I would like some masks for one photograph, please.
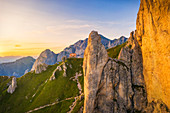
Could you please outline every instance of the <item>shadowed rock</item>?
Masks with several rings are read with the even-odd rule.
[[[101,42],[101,38],[99,34],[95,31],[92,31],[89,36],[88,43],[88,45],[85,51],[84,56],[83,68],[84,72],[84,86],[85,98],[84,109],[84,113],[88,113],[89,111],[93,111],[95,106],[94,105],[95,100],[97,91],[98,90],[98,86],[101,78],[102,71],[108,59],[108,57],[107,52],[105,48],[102,44]]]

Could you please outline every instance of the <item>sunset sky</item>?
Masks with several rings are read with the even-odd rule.
[[[139,6],[139,0],[0,0],[0,57],[5,56],[37,56],[45,49],[50,49],[57,53],[59,52],[69,45],[74,43],[79,40],[87,38],[91,30],[95,30],[106,37],[111,39],[118,38],[123,35],[124,36],[129,37],[129,33],[133,30],[135,30],[135,24],[138,10]]]

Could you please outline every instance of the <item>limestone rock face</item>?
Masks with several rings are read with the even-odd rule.
[[[63,76],[66,77],[67,76],[67,72],[66,74],[67,70],[66,72],[67,68],[66,63],[64,61],[62,66],[64,71]]]
[[[104,67],[104,66],[108,60],[108,57],[107,52],[104,46],[103,46],[101,42],[101,38],[100,36],[96,31],[92,31],[89,36],[88,43],[88,45],[85,51],[84,56],[83,68],[84,74],[84,88],[85,98],[84,109],[84,113],[92,112],[94,110],[95,104],[96,94],[99,88],[99,84],[101,77],[102,71]]]
[[[98,37],[97,32],[92,31],[90,34],[89,42],[86,50],[85,51],[83,66],[84,76],[84,90],[85,98],[84,109],[84,113],[117,113],[138,112],[143,113],[145,112],[154,113],[158,111],[167,113],[168,109],[165,104],[161,101],[157,102],[157,101],[151,103],[147,101],[147,95],[143,72],[143,65],[142,52],[139,44],[136,37],[136,33],[132,32],[125,47],[121,49],[118,59],[113,59],[108,57],[106,50],[100,42],[100,37]]]
[[[57,66],[57,67],[53,72],[49,80],[51,81],[56,79],[55,76],[55,74],[57,70],[60,71],[63,69],[59,66]]]
[[[89,39],[87,48],[85,51],[83,66],[84,76],[84,90],[85,95],[84,112],[87,113],[91,112],[100,113],[105,113],[103,112],[109,113],[116,112],[125,113],[129,111],[132,112],[144,112],[146,107],[147,101],[146,93],[143,75],[142,72],[142,60],[140,47],[137,41],[135,40],[133,32],[131,33],[131,37],[129,38],[129,42],[121,51],[118,60],[109,58],[108,57],[106,50],[102,44],[99,42],[101,41],[99,36],[98,36],[97,32],[92,31],[89,36]],[[130,44],[132,47],[131,49],[129,46]]]
[[[142,62],[143,62],[141,51],[141,49],[137,40],[135,36],[134,32],[131,32],[130,37],[129,37],[127,45],[123,48],[122,49],[119,55],[118,59],[124,63],[127,67],[129,72],[130,72],[130,77],[131,87],[133,91],[133,94],[131,98],[131,102],[133,103],[133,110],[134,112],[138,112],[139,111],[144,112],[145,109],[143,108],[146,108],[147,100],[146,90],[145,85],[143,73],[143,66]]]
[[[163,101],[169,108],[170,106],[170,95],[169,97],[170,91],[170,34],[169,36],[170,29],[169,24],[170,18],[169,20],[170,10],[170,4],[169,0],[141,0],[140,8],[138,14],[136,26],[137,31],[136,35],[138,42],[139,42],[142,49],[143,65],[143,72],[146,84],[148,101],[150,102],[159,100],[159,99]]]
[[[48,65],[44,63],[42,64],[37,65],[37,66],[34,71],[35,71],[36,74],[42,73],[41,72],[46,70],[48,66]]]
[[[14,92],[17,87],[17,84],[16,77],[13,77],[12,80],[12,84],[8,87],[7,92],[11,94]]]
[[[99,113],[105,112],[110,113],[116,112],[116,113],[137,112],[144,112],[146,111],[147,103],[147,99],[144,81],[144,78],[142,72],[142,57],[140,57],[141,53],[139,46],[132,32],[127,44],[120,52],[118,60],[116,59],[112,59],[110,58],[104,68],[101,75],[101,80],[99,86],[99,87],[96,98],[95,105],[96,106],[94,112]],[[129,45],[133,46],[130,49]]]
[[[31,70],[32,71],[36,70],[35,71],[35,73],[42,73],[40,72],[45,71],[48,65],[52,65],[56,63],[57,61],[57,57],[55,53],[48,49],[46,49],[46,50],[42,52],[38,58],[36,60]]]

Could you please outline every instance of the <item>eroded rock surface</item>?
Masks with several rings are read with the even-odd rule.
[[[16,77],[13,77],[12,80],[12,84],[8,87],[7,92],[12,94],[15,90],[17,88],[17,84]]]
[[[136,26],[137,32],[137,36],[138,42],[139,42],[142,49],[143,63],[143,72],[145,80],[147,90],[148,100],[150,102],[155,101],[155,102],[160,99],[170,107],[170,55],[170,34],[169,36],[170,29],[169,24],[170,18],[169,20],[170,10],[170,1],[168,0],[141,0],[141,3],[140,8],[138,14]]]
[[[168,113],[168,109],[164,103],[162,102],[157,103],[157,102],[148,103],[147,96],[146,88],[143,73],[143,65],[142,52],[140,46],[137,40],[136,35],[132,31],[130,37],[126,46],[121,49],[118,59],[113,59],[108,57],[106,50],[100,42],[100,36],[98,36],[97,32],[92,31],[89,36],[89,41],[86,51],[85,49],[84,63],[83,61],[84,81],[85,100],[84,107],[84,113],[94,112],[95,113],[116,113],[139,112],[143,113],[145,112],[149,112],[153,113],[157,111]],[[162,104],[162,108],[160,107]]]
[[[63,76],[66,77],[67,75],[67,67],[65,62],[64,61],[62,66],[64,71]]]
[[[38,58],[36,60],[31,70],[31,71],[35,71],[35,73],[38,73],[36,74],[43,72],[41,71],[45,71],[48,66],[48,65],[52,65],[56,63],[57,61],[57,57],[56,59],[57,55],[55,53],[48,49],[46,49],[46,50],[42,52]]]
[[[102,44],[101,42],[101,38],[99,34],[95,31],[92,31],[89,36],[88,43],[88,45],[85,51],[84,56],[83,68],[84,74],[84,93],[86,94],[85,96],[84,111],[85,113],[91,111],[93,111],[95,106],[95,101],[97,90],[100,88],[98,88],[101,77],[102,71],[104,67],[104,66],[108,60],[108,57],[107,52],[105,48]]]

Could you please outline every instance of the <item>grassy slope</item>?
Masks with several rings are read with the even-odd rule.
[[[63,102],[62,102],[50,107],[46,107],[46,108],[33,112],[34,113],[65,113],[69,111],[69,107],[74,101],[74,99],[70,100],[67,100]]]
[[[56,67],[58,66],[63,64],[62,63],[49,66],[47,70],[39,74],[32,73],[28,73],[20,78],[17,78],[17,84],[18,86],[15,92],[11,95],[6,92],[7,88],[6,84],[10,82],[12,78],[8,79],[7,77],[0,77],[0,112],[7,113],[22,113],[33,109],[38,107],[58,101],[62,101],[62,102],[59,103],[52,106],[41,109],[35,112],[39,113],[43,112],[47,112],[51,113],[53,112],[60,113],[64,113],[68,111],[69,111],[69,107],[74,101],[74,99],[66,100],[65,99],[70,97],[74,97],[79,95],[79,90],[78,90],[76,81],[70,80],[71,77],[75,76],[76,72],[84,74],[83,73],[82,65],[83,63],[83,59],[79,58],[70,58],[66,60],[67,72],[67,77],[63,77],[63,71],[56,71],[55,75],[56,79],[52,81],[48,81]],[[107,50],[108,52],[109,57],[113,58],[117,58],[121,49],[121,48],[125,46],[127,42]],[[76,104],[75,108],[73,109],[73,113],[77,113],[82,106],[83,106],[84,100],[85,99],[79,99]],[[81,76],[78,78],[84,92],[84,78],[85,77]]]
[[[56,100],[60,101],[70,97],[74,97],[80,94],[79,93],[79,92],[76,81],[70,80],[70,77],[74,77],[76,72],[83,72],[82,69],[82,65],[83,59],[79,59],[71,58],[73,59],[69,59],[66,61],[67,71],[67,77],[63,77],[63,71],[57,71],[55,75],[56,79],[52,81],[48,81],[48,80],[51,76],[53,71],[55,70],[58,65],[62,65],[61,64],[56,64],[52,66],[49,66],[47,70],[39,74],[32,73],[28,73],[20,78],[17,79],[17,84],[18,86],[16,90],[12,95],[5,92],[5,94],[2,99],[0,103],[0,112],[7,113],[22,113],[44,105],[52,103],[56,101]],[[74,100],[70,100],[64,101],[53,106],[48,107],[44,108],[45,111],[50,113],[54,111],[59,112],[65,112],[69,110],[69,106],[71,105]],[[78,79],[83,80],[83,76],[82,76]],[[72,65],[72,68],[70,68],[70,65]],[[40,112],[41,110],[37,111],[35,112]],[[83,83],[81,80],[81,84]],[[32,95],[37,94],[34,96]],[[1,89],[0,92],[1,94]]]
[[[118,56],[120,52],[120,51],[122,48],[123,47],[128,43],[126,42],[122,44],[115,47],[111,48],[107,50],[109,57],[114,58],[118,58]]]
[[[12,79],[13,78],[9,78],[6,76],[0,76],[0,102],[3,95],[4,96],[6,92],[8,87],[8,83],[10,83]]]
[[[75,107],[72,112],[73,113],[78,113],[78,112],[83,105],[84,107],[84,99],[82,100],[78,100]]]

